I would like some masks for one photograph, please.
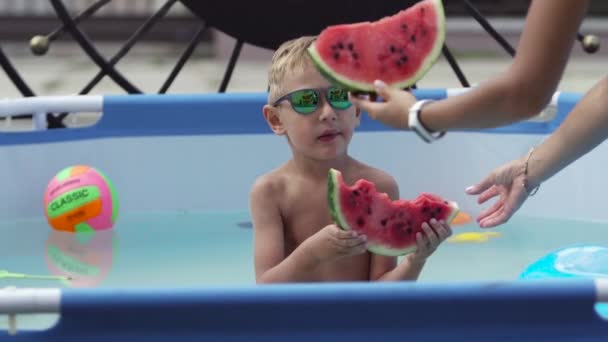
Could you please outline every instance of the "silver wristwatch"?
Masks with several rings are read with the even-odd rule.
[[[429,99],[425,99],[416,102],[410,109],[408,116],[408,127],[419,135],[421,139],[428,143],[432,142],[439,139],[445,135],[446,131],[438,132],[431,132],[426,129],[420,121],[419,118],[420,112],[424,105],[434,101]]]

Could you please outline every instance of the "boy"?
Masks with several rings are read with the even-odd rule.
[[[427,259],[441,242],[451,235],[451,228],[441,221],[423,225],[426,236],[417,235],[418,250],[408,255],[397,266],[397,258],[376,255],[366,251],[365,237],[350,231],[343,231],[331,221],[327,201],[327,178],[330,167],[341,171],[345,182],[351,184],[362,177],[374,183],[379,191],[386,192],[392,200],[399,199],[399,191],[395,180],[385,172],[359,162],[348,155],[348,146],[355,128],[360,123],[360,111],[349,103],[347,91],[333,86],[315,69],[305,50],[313,41],[315,37],[303,37],[285,43],[275,52],[269,74],[269,103],[263,107],[263,115],[273,132],[278,135],[285,135],[294,156],[280,167],[261,176],[254,182],[250,195],[250,209],[253,222],[256,283],[336,281],[377,281],[416,280]]]

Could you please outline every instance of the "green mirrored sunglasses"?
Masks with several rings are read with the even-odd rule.
[[[352,104],[348,99],[348,90],[339,87],[333,86],[328,88],[312,89],[300,89],[287,94],[276,100],[273,105],[276,106],[283,100],[288,100],[293,108],[296,112],[304,115],[313,113],[319,107],[321,94],[323,94],[330,105],[335,109],[342,110],[349,108]]]

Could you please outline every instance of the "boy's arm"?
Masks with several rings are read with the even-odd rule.
[[[269,180],[261,178],[254,183],[250,195],[250,209],[253,223],[254,237],[254,259],[256,279],[256,283],[270,283],[300,281],[313,281],[311,274],[318,264],[312,253],[308,253],[305,243],[301,245],[286,257],[284,247],[284,229],[278,203],[277,193],[272,184]]]

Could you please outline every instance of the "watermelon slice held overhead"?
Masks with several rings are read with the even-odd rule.
[[[432,218],[450,223],[460,212],[458,205],[454,202],[445,200],[439,196],[428,193],[423,193],[413,200],[391,200],[386,193],[379,193],[372,182],[361,179],[351,186],[344,183],[341,172],[330,168],[328,179],[328,197],[330,213],[334,222],[343,229],[356,231],[367,236],[368,246],[369,251],[380,255],[397,256],[408,254],[416,250],[416,233],[423,232],[421,223],[428,222]]]
[[[393,87],[407,88],[422,78],[435,62],[440,54],[445,38],[445,18],[442,0],[424,0],[402,11],[374,22],[364,22],[329,26],[321,32],[315,42],[308,48],[308,52],[318,70],[333,83],[338,84],[348,89],[364,92],[375,92],[373,82],[378,78]]]

